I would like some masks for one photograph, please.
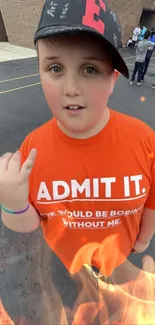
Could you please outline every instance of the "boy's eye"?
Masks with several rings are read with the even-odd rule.
[[[89,66],[85,68],[84,71],[85,72],[89,74],[93,74],[97,73],[97,69],[93,67]]]
[[[54,65],[56,66],[51,66],[49,69],[50,71],[56,74],[61,73],[62,72],[62,68],[60,66]]]

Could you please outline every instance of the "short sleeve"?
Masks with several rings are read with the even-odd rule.
[[[22,166],[26,159],[31,149],[29,143],[29,136],[27,136],[23,142],[18,150],[20,151],[20,155],[21,159],[20,164]],[[30,189],[29,191],[29,195],[28,199],[30,204],[35,207],[30,193]]]
[[[147,130],[147,145],[145,148],[146,151],[147,149],[147,153],[148,155],[150,160],[149,167],[150,188],[147,200],[146,199],[145,207],[151,209],[155,210],[155,131],[151,128],[149,127]]]
[[[154,154],[154,159],[153,164],[151,170],[151,185],[149,193],[148,198],[145,204],[145,207],[152,209],[155,209],[155,152]]]
[[[153,49],[155,45],[153,42],[149,41],[148,44],[149,48],[152,48]]]

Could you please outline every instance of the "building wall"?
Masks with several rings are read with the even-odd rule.
[[[27,47],[33,48],[33,38],[39,18],[41,10],[44,0],[0,0],[1,8],[2,13],[6,28],[7,35],[10,43]],[[143,8],[155,10],[155,1],[151,0],[108,0],[112,8],[118,15],[120,19],[122,25],[123,31],[123,44],[132,34],[133,28],[136,26],[140,19],[143,9]],[[151,24],[154,24],[155,20],[155,12],[151,18]]]
[[[5,29],[4,23],[1,12],[0,10],[0,42],[4,42],[7,41],[7,37]]]
[[[109,3],[110,5],[116,13],[117,13],[121,23],[123,32],[123,40],[126,41],[132,34],[133,29],[137,24],[140,18],[141,14],[141,4],[140,6],[141,0],[135,0],[137,1],[129,0],[116,0],[118,1],[113,0],[109,0]]]
[[[2,0],[0,0],[0,42],[7,41],[7,35],[6,35],[4,23],[1,10]]]
[[[155,27],[155,13],[153,12],[147,11],[143,14],[142,19],[142,25],[144,20],[145,21],[145,25],[149,28]]]
[[[143,10],[144,9],[146,9],[155,10],[155,1],[151,0],[135,0],[137,1],[131,0],[109,0],[109,4],[118,15],[119,18],[122,26],[123,32],[123,37],[124,43],[131,35],[132,37],[132,32],[135,26],[137,26],[137,25],[140,20]],[[145,18],[145,24],[146,24],[148,28],[153,26],[155,21],[155,12],[152,11],[152,14],[151,11],[147,21]]]
[[[33,38],[36,27],[37,26],[42,6],[44,2],[44,0],[24,0],[26,1],[20,0],[1,0],[2,4],[1,7],[3,18],[5,22],[6,30],[8,37],[10,43],[12,44],[33,48]]]

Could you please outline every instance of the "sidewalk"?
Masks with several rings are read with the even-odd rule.
[[[14,60],[27,58],[36,57],[37,55],[35,50],[27,48],[16,46],[12,45],[7,42],[0,42],[0,62],[4,62]]]

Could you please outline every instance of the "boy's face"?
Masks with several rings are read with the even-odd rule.
[[[98,133],[104,126],[107,122],[109,117],[109,113],[106,107],[108,99],[113,90],[114,85],[118,76],[117,72],[113,70],[111,61],[99,43],[85,35],[83,36],[72,35],[66,36],[57,38],[53,38],[52,41],[42,39],[38,41],[39,64],[40,70],[41,81],[46,100],[52,113],[56,118],[59,124],[59,127],[69,136],[77,138],[86,138]]]

